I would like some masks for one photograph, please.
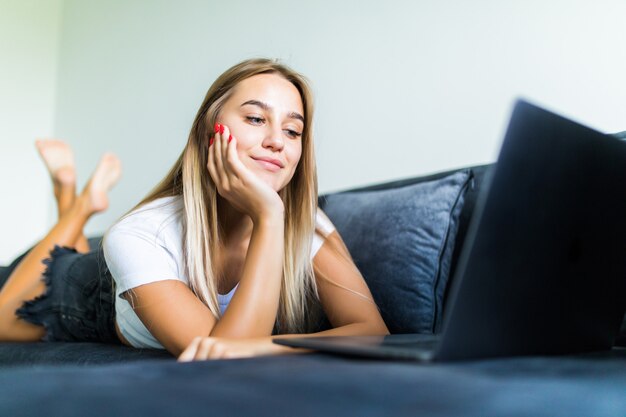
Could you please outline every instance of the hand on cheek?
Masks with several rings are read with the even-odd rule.
[[[214,125],[215,136],[209,140],[209,153],[207,167],[219,194],[226,199],[237,209],[249,215],[254,221],[264,217],[271,216],[283,215],[284,207],[278,193],[243,164],[237,152],[237,139],[231,135],[227,126],[218,124]]]
[[[226,132],[228,128],[224,125],[222,125],[217,123],[214,125],[214,129],[215,135],[220,135],[220,137],[224,137]],[[228,137],[228,142],[231,142],[233,137],[232,136],[229,132]],[[214,141],[214,137],[211,137],[209,145],[210,146],[212,145]]]

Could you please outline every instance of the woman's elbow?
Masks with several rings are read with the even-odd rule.
[[[376,335],[389,335],[390,333],[387,327],[383,322],[382,324],[377,326],[375,332]]]
[[[381,317],[376,319],[369,320],[363,323],[365,330],[366,335],[389,335],[390,333],[387,327]]]

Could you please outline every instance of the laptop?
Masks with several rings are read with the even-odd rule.
[[[442,331],[439,335],[402,334],[385,336],[329,336],[273,339],[277,344],[345,355],[425,361],[447,361],[525,355],[558,355],[611,349],[626,309],[626,142],[591,129],[519,99],[515,104],[497,162],[486,178],[477,201],[452,283]]]

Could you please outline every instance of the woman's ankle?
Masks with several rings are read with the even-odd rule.
[[[61,219],[66,216],[71,216],[85,219],[86,222],[91,216],[100,211],[92,206],[90,196],[83,194],[80,195],[76,196],[70,208],[60,217]]]

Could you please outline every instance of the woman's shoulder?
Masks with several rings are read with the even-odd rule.
[[[179,217],[182,213],[182,198],[179,196],[174,196],[170,197],[162,197],[146,203],[134,209],[122,217],[114,226],[123,225],[134,224],[159,223],[173,217]]]
[[[316,212],[315,225],[316,234],[318,234],[325,238],[335,230],[335,226],[325,213],[324,213],[322,209],[318,207]]]
[[[325,241],[328,236],[335,230],[335,226],[333,225],[331,221],[325,213],[318,207],[316,214],[315,223],[315,231],[312,242],[311,251],[311,259],[313,259]]]
[[[136,234],[141,233],[155,236],[163,234],[164,231],[166,235],[177,235],[181,234],[183,205],[180,196],[167,197],[159,198],[144,204],[134,209],[125,215],[107,230],[107,235],[131,233]]]
[[[182,210],[183,206],[181,196],[169,196],[167,197],[161,197],[143,204],[131,211],[129,214],[141,214],[152,217],[167,216]]]

